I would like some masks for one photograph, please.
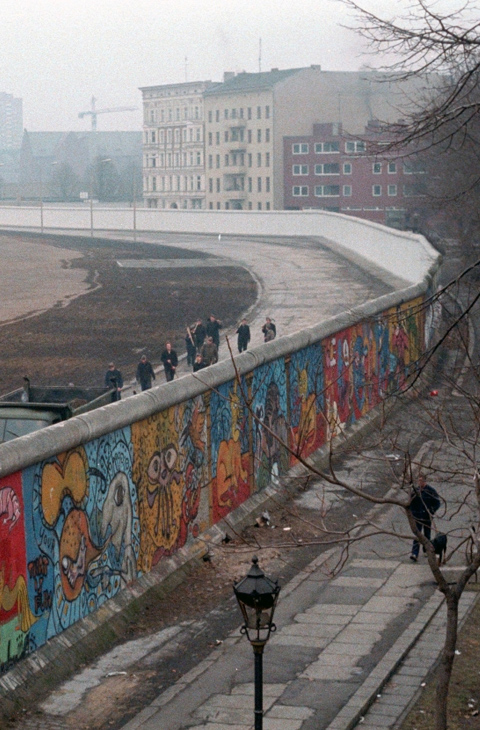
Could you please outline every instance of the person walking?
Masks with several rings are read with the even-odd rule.
[[[246,318],[243,318],[240,325],[235,333],[238,335],[238,349],[239,353],[247,350],[248,344],[251,338],[250,329],[247,323]]]
[[[194,338],[194,335],[192,331],[193,327],[187,326],[185,339],[187,355],[187,366],[193,366],[194,364],[197,348]]]
[[[151,364],[147,359],[146,355],[142,355],[140,362],[138,364],[136,372],[136,379],[140,386],[142,391],[149,390],[152,386],[152,380],[156,379],[155,373]]]
[[[274,323],[268,316],[265,323],[262,328],[262,332],[264,335],[264,342],[268,342],[273,340],[276,336],[276,327]]]
[[[203,360],[201,353],[197,353],[193,367],[193,371],[194,373],[199,371],[200,370],[205,368],[206,366],[205,362]]]
[[[114,390],[112,397],[112,401],[119,401],[121,398],[121,391],[123,387],[123,379],[121,371],[116,368],[114,363],[110,361],[107,371],[105,375],[105,387],[110,388]]]
[[[169,382],[173,380],[175,375],[177,364],[178,366],[178,359],[176,351],[172,347],[170,341],[167,341],[165,349],[161,355],[161,359],[164,366],[166,381]]]
[[[206,341],[203,346],[201,351],[201,355],[202,359],[206,366],[214,364],[218,362],[218,351],[217,347],[213,341],[212,337],[207,337]]]
[[[423,533],[426,539],[430,541],[432,517],[439,508],[441,504],[441,500],[437,492],[434,488],[427,484],[426,479],[424,474],[419,474],[418,479],[418,487],[413,487],[413,496],[409,506],[409,509],[415,521],[418,532]],[[420,544],[416,537],[413,541],[410,558],[414,563],[418,560]]]
[[[203,324],[201,319],[198,319],[196,324],[192,331],[197,351],[200,351],[204,343],[206,336],[206,329]]]
[[[211,337],[218,350],[220,344],[220,340],[219,331],[222,327],[222,322],[218,319],[212,314],[208,319],[206,326],[206,333],[207,337]]]

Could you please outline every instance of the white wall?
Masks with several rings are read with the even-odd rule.
[[[192,233],[254,236],[258,235],[279,236],[313,236],[326,238],[339,248],[361,257],[410,283],[418,283],[425,277],[438,256],[438,252],[420,235],[399,231],[349,216],[321,211],[199,211],[165,210],[138,208],[136,212],[137,230]],[[44,229],[89,230],[91,224],[89,207],[43,207]],[[133,208],[109,208],[93,207],[93,226],[98,235],[102,230],[133,231]],[[12,207],[0,207],[0,228],[40,228],[40,207]]]

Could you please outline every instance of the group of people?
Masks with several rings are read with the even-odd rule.
[[[192,326],[187,326],[185,339],[187,355],[187,365],[192,367],[194,373],[217,362],[220,343],[220,330],[223,326],[222,321],[213,315],[208,316],[205,326],[200,318]],[[142,391],[150,389],[157,378],[153,367],[146,355],[142,355],[136,370],[136,379]],[[173,381],[178,365],[178,356],[170,341],[167,341],[161,356],[167,382]],[[120,400],[123,387],[123,377],[121,371],[111,362],[105,375],[105,386],[113,389],[115,394],[114,400]],[[239,353],[247,350],[251,337],[250,328],[245,317],[243,318],[236,331],[238,337],[237,344]],[[267,317],[262,329],[265,343],[276,338],[276,327],[272,319]]]

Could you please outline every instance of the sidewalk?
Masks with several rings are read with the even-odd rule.
[[[442,646],[444,625],[443,596],[437,591],[427,565],[411,564],[404,543],[383,534],[359,542],[355,553],[338,576],[329,579],[330,571],[335,563],[334,550],[314,560],[307,569],[282,589],[275,618],[277,630],[272,636],[264,654],[264,730],[346,730],[359,724],[368,729],[394,727],[437,659]],[[246,730],[253,727],[253,653],[247,640],[236,631],[206,659],[124,726],[123,730]],[[395,508],[381,512],[374,507],[375,522],[399,527],[400,516]],[[466,592],[461,602],[461,618],[473,605],[477,594]],[[393,674],[394,682],[383,692],[384,687]]]

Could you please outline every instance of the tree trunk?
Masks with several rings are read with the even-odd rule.
[[[435,721],[435,730],[447,730],[447,713],[449,688],[455,655],[455,651],[457,643],[458,619],[458,609],[459,597],[454,590],[449,589],[445,594],[446,598],[447,616],[447,623],[445,641],[438,670],[437,679]]]

